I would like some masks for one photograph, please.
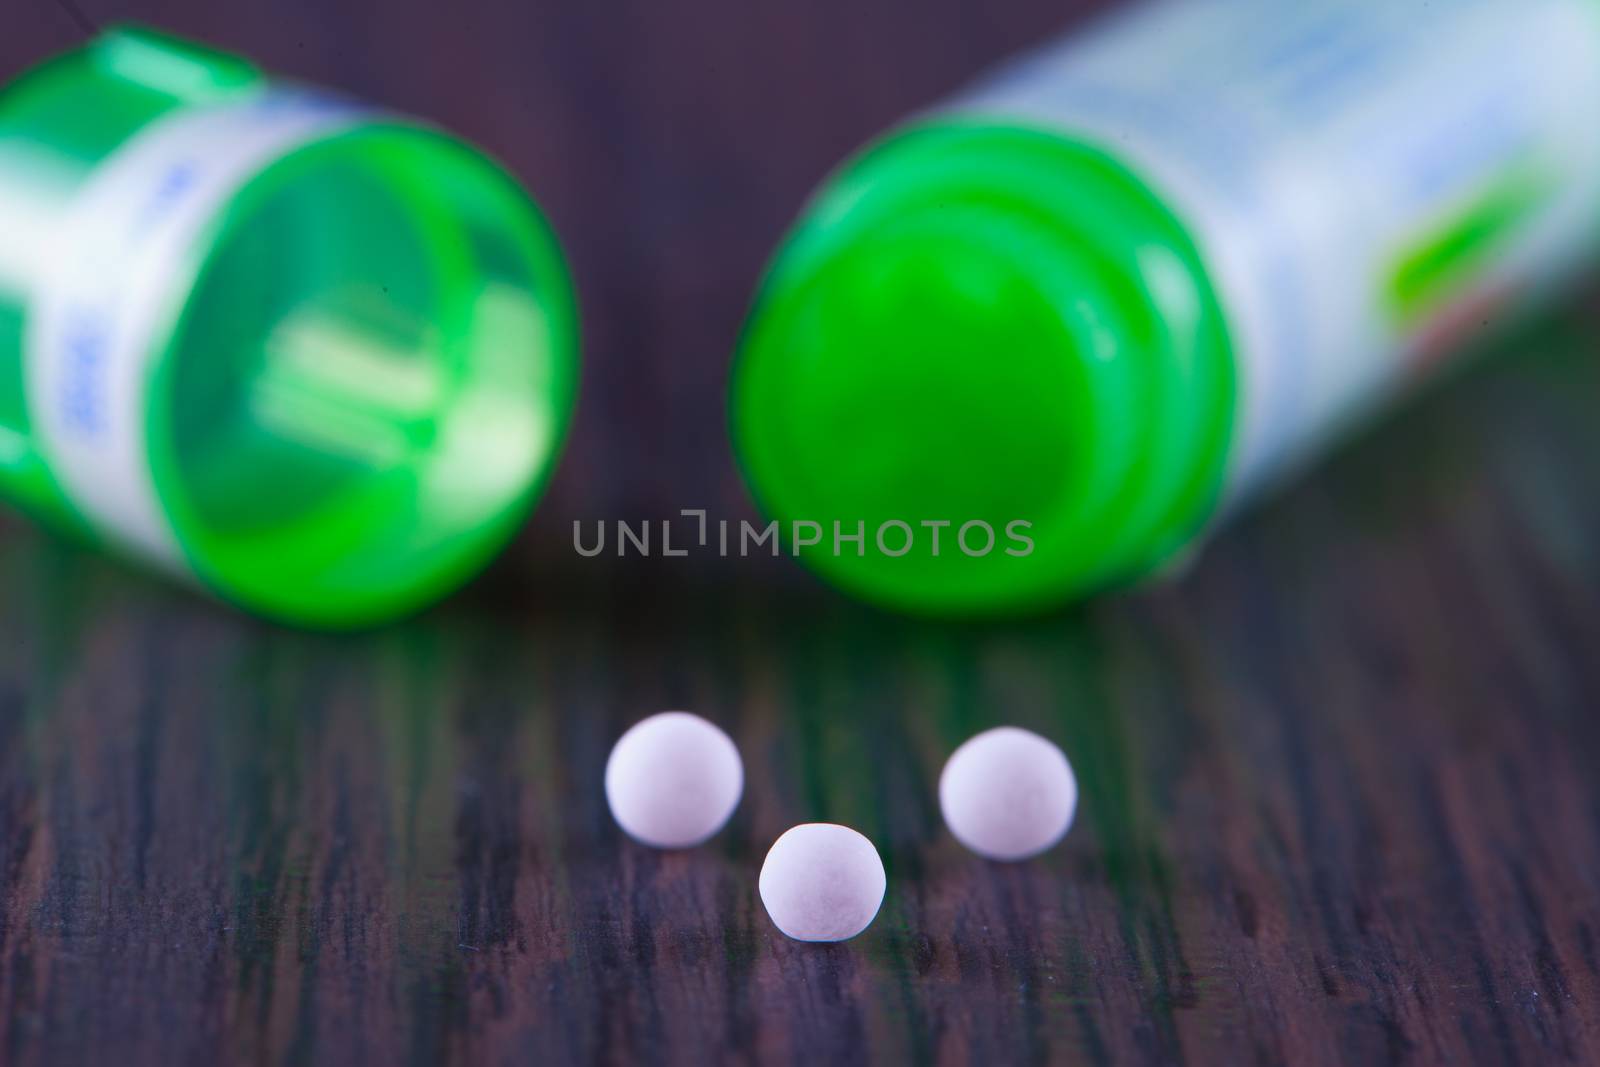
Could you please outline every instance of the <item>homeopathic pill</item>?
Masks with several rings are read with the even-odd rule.
[[[627,834],[644,845],[666,849],[688,848],[700,844],[723,827],[741,799],[744,777],[741,758],[733,741],[723,730],[697,715],[681,711],[667,711],[646,718],[626,731],[613,747],[605,772],[605,791],[612,816]]]
[[[811,823],[795,826],[780,836],[768,852],[759,877],[759,895],[773,923],[787,936],[799,941],[830,942],[851,939],[871,925],[885,896],[886,873],[877,850],[865,836],[850,828],[832,823]]]
[[[1064,836],[1074,817],[1077,799],[1077,784],[1069,763],[1061,749],[1045,738],[1021,728],[1006,726],[982,732],[964,743],[949,758],[939,780],[939,799],[944,818],[953,835],[970,850],[993,860],[1011,861],[1032,857],[1052,847]]]

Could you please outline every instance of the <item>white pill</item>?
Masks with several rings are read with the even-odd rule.
[[[1001,727],[982,732],[961,745],[946,762],[939,784],[940,805],[948,828],[963,845],[982,856],[997,860],[1019,860],[1039,854],[1060,841],[1074,818],[1078,792],[1075,776],[1063,752],[1046,738],[1017,727]]]
[[[611,812],[622,829],[639,842],[658,848],[687,848],[705,841],[726,823],[739,802],[745,777],[737,748],[725,732],[703,718],[686,712],[672,711],[656,714],[635,724],[616,742],[606,766],[605,789]]]
[[[887,877],[881,860],[871,841],[853,829],[827,822],[797,825],[781,835],[768,852],[759,877],[759,894],[773,922],[787,936],[800,941],[827,942],[847,940],[862,932],[875,918],[884,897]]]

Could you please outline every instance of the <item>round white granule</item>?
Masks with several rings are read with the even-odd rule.
[[[678,711],[658,713],[635,724],[615,743],[606,767],[605,790],[611,813],[623,830],[640,843],[659,848],[687,848],[701,843],[717,832],[731,816],[741,797],[744,775],[738,750],[726,733],[700,716]]]
[[[943,816],[952,834],[967,848],[990,859],[1009,861],[1035,856],[1056,844],[1071,826],[1077,802],[1077,782],[1065,755],[1055,744],[1037,734],[1015,727],[1001,727],[982,732],[958,747],[946,763],[938,787]]]
[[[875,918],[886,892],[886,874],[881,860],[870,840],[851,828],[829,823],[812,823],[795,826],[779,837],[767,854],[759,878],[759,894],[774,924],[787,936],[800,941],[821,942],[842,941],[860,934]]]

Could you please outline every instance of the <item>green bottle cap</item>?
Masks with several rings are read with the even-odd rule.
[[[340,626],[391,618],[445,593],[478,570],[517,528],[553,465],[572,410],[577,376],[576,314],[569,279],[552,232],[517,184],[477,151],[429,127],[263,78],[243,61],[142,31],[118,31],[42,67],[0,93],[0,212],[13,223],[0,258],[0,491],[42,515],[144,556],[250,609],[300,622]]]
[[[866,153],[826,186],[777,255],[746,328],[732,386],[731,421],[738,454],[757,501],[794,541],[818,540],[799,551],[815,569],[860,596],[914,611],[962,614],[1027,610],[1156,566],[1195,535],[1218,500],[1232,419],[1235,368],[1223,316],[1194,244],[1170,209],[1135,175],[1103,152],[1046,131],[946,118],[899,132]],[[817,523],[823,530],[793,539],[795,523]]]

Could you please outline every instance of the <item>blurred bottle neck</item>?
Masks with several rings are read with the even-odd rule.
[[[240,94],[259,84],[259,75],[248,64],[142,30],[113,30],[84,47],[49,61],[0,90],[0,231],[6,238],[0,245],[0,493],[46,517],[60,519],[72,515],[35,448],[26,395],[25,353],[30,312],[41,276],[56,255],[70,210],[91,173],[133,135],[163,115],[191,104]]]

